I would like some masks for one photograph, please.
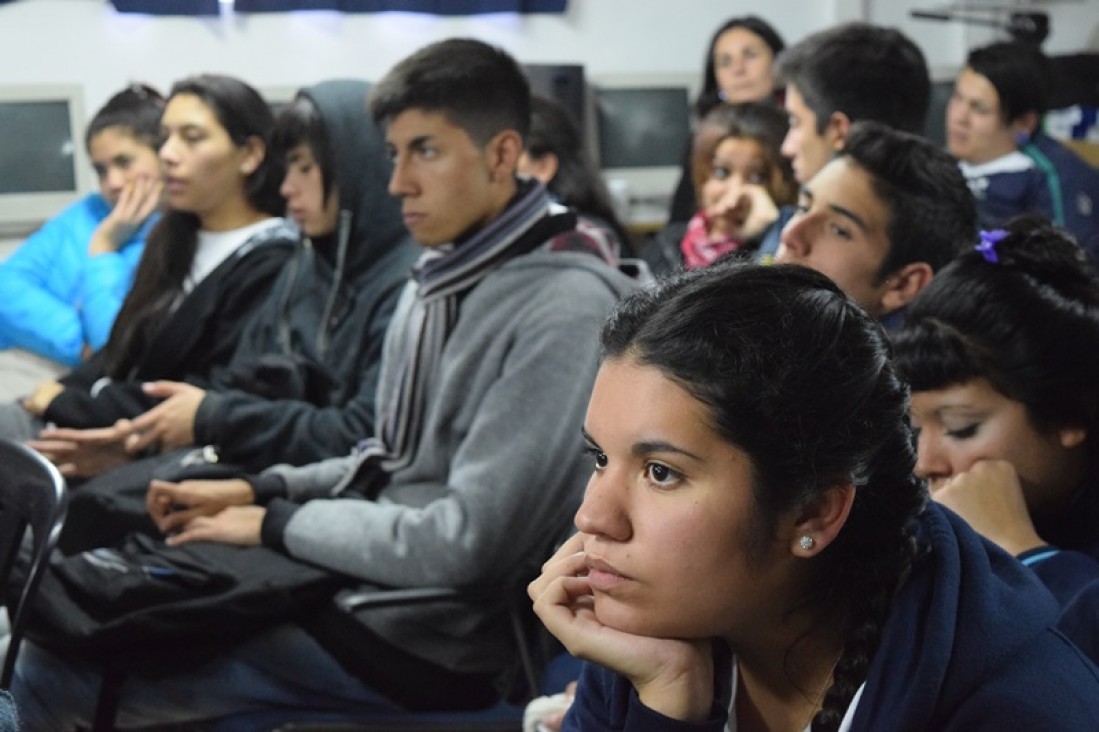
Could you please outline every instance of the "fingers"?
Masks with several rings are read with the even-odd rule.
[[[177,483],[153,479],[150,483],[146,495],[146,511],[162,531],[161,521],[171,512],[173,505],[178,505],[179,501],[176,496]]]
[[[528,595],[534,602],[545,590],[547,585],[555,580],[558,576],[586,574],[585,555],[582,551],[584,535],[577,533],[564,542],[551,558],[543,564],[540,576],[528,584]]]
[[[147,394],[155,398],[166,399],[177,394],[195,388],[188,384],[180,382],[159,380],[161,381],[146,382],[142,384],[142,390]]]
[[[210,517],[196,517],[177,532],[169,535],[165,539],[165,543],[172,547],[196,541],[210,541],[215,539],[214,522]]]
[[[159,446],[163,433],[163,429],[160,419],[160,407],[159,405],[127,422],[124,431],[125,436],[123,444],[127,452],[132,453],[140,452],[150,447]],[[121,425],[116,423],[120,432],[124,432]]]

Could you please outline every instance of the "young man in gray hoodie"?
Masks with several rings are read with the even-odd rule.
[[[393,168],[389,192],[401,199],[404,224],[425,250],[400,299],[384,348],[376,431],[352,456],[298,467],[278,466],[246,480],[154,483],[149,494],[150,513],[175,544],[198,540],[271,547],[372,584],[406,587],[449,585],[500,588],[496,604],[461,600],[354,614],[322,612],[307,631],[293,624],[277,626],[194,671],[127,678],[117,724],[151,725],[221,716],[269,704],[386,715],[405,707],[477,708],[495,701],[495,682],[512,654],[504,611],[506,587],[521,587],[536,571],[552,546],[567,530],[591,469],[579,431],[598,361],[598,327],[614,302],[634,283],[589,253],[545,250],[548,240],[577,235],[574,215],[553,204],[540,184],[515,177],[529,118],[529,89],[518,64],[503,51],[473,40],[450,40],[428,46],[397,65],[371,92],[371,112],[385,130]],[[30,646],[20,658],[14,690],[27,730],[64,728],[89,719],[98,681],[97,669]]]

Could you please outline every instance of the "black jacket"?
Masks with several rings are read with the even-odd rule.
[[[133,418],[157,403],[140,389],[143,382],[158,379],[188,382],[205,386],[212,371],[229,362],[249,318],[266,299],[273,282],[293,253],[296,236],[293,227],[280,223],[257,233],[210,273],[186,296],[154,335],[143,353],[134,355],[127,379],[112,381],[92,390],[105,374],[102,351],[61,379],[66,388],[51,402],[44,415],[45,420],[64,427],[87,428],[107,426],[122,418]]]

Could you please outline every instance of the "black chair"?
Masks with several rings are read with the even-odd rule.
[[[19,443],[6,439],[0,439],[0,577],[4,588],[3,603],[7,608],[10,620],[10,633],[8,647],[0,677],[0,688],[9,689],[16,659],[22,639],[26,610],[37,589],[49,557],[56,544],[65,517],[67,504],[65,482],[56,467],[38,453]],[[25,540],[29,529],[30,541]]]
[[[561,650],[535,618],[523,588],[475,590],[442,587],[438,588],[386,589],[366,591],[344,599],[353,609],[376,608],[451,600],[458,598],[484,597],[488,602],[504,593],[509,597],[508,620],[517,651],[515,679],[510,693],[506,693],[495,705],[483,710],[452,712],[411,712],[357,719],[351,714],[303,710],[261,711],[237,714],[209,722],[204,728],[213,732],[228,732],[241,729],[268,729],[277,732],[521,732],[524,703],[540,693],[540,672],[552,657]]]

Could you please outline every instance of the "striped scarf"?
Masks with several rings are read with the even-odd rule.
[[[542,183],[521,181],[519,193],[503,214],[469,239],[452,248],[425,252],[417,264],[411,281],[405,286],[387,332],[377,394],[378,435],[359,444],[360,464],[375,461],[389,474],[412,463],[422,433],[428,384],[457,320],[461,298],[485,277],[511,258],[534,250],[560,231],[575,226],[575,216],[546,217],[560,208],[553,206]],[[549,224],[541,234],[531,229],[542,229],[542,220]]]

